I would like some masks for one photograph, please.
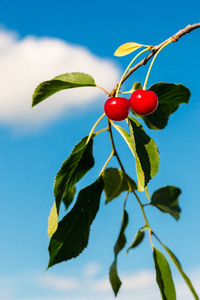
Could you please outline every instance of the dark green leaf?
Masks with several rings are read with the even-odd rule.
[[[112,286],[112,288],[114,292],[115,296],[117,296],[117,295],[122,283],[118,275],[117,270],[116,261],[114,261],[111,266],[110,269],[109,274],[110,282]]]
[[[159,103],[157,108],[156,111],[149,115],[144,116],[140,116],[145,122],[147,126],[151,129],[153,129],[157,130],[162,129],[166,126],[168,122],[169,116],[177,110],[180,104],[184,103],[188,104],[190,96],[190,92],[188,88],[187,88],[183,85],[179,84],[167,83],[158,83],[156,84],[151,86],[148,90],[154,91],[157,94]]]
[[[39,85],[36,88],[34,92],[33,96],[32,107],[59,91],[66,89],[81,87],[92,86],[96,86],[96,85],[93,78],[89,75],[84,73],[77,72],[75,73],[68,73],[57,76],[51,80],[43,82]]]
[[[199,297],[196,292],[190,280],[187,276],[182,269],[182,268],[178,260],[175,256],[171,251],[170,249],[165,246],[165,245],[161,243],[162,245],[165,249],[174,263],[177,268],[185,281],[191,291],[193,295],[196,300],[199,300]]]
[[[121,226],[118,238],[115,245],[114,249],[115,257],[117,257],[118,253],[123,249],[126,243],[126,238],[124,233],[126,228],[128,224],[128,212],[127,214],[126,210],[123,210],[122,220],[121,222]]]
[[[128,191],[129,189],[129,187],[127,181],[128,180],[131,186],[132,191],[133,190],[137,189],[136,183],[127,175],[124,174],[124,172],[116,168],[107,168],[104,173],[103,175],[104,185],[104,189],[106,197],[106,203],[110,202],[112,200],[117,197],[124,191]]]
[[[129,122],[128,122],[131,135],[130,134],[132,145],[131,149],[135,157],[136,162],[136,166],[138,181],[138,190],[143,192],[145,188],[150,180],[157,174],[159,167],[159,154],[157,146],[154,140],[147,135],[144,130],[141,124],[135,119],[131,117],[129,117]]]
[[[64,194],[62,200],[65,206],[65,210],[67,210],[69,206],[72,202],[74,198],[76,191],[76,189],[75,184],[67,193],[65,196]]]
[[[54,186],[54,191],[55,199],[58,213],[59,215],[59,210],[62,200],[65,204],[69,205],[73,199],[74,193],[74,187],[77,182],[94,166],[94,160],[92,152],[93,150],[93,139],[91,138],[87,144],[87,136],[81,140],[75,147],[70,155],[67,160],[63,162],[62,166],[56,176]]]
[[[156,207],[161,211],[165,213],[169,213],[170,214],[177,220],[179,219],[179,217],[181,210],[179,206],[178,199],[179,195],[181,194],[181,190],[179,188],[172,186],[168,186],[161,188],[153,193],[150,204]]]
[[[156,273],[156,280],[160,290],[161,295],[163,300],[176,300],[176,294],[174,285],[171,273],[170,267],[165,257],[158,249],[154,248],[153,249],[153,255]]]
[[[101,194],[103,190],[103,180],[101,176],[93,184],[85,188],[79,192],[77,200],[74,206],[68,214],[58,223],[58,227],[56,231],[51,238],[49,245],[49,261],[48,268],[58,263],[77,257],[87,246],[89,237],[90,227],[97,213],[98,212]]]
[[[121,284],[117,271],[117,257],[119,253],[124,247],[126,243],[126,237],[124,233],[126,228],[128,224],[128,215],[124,207],[123,211],[121,225],[120,231],[118,237],[118,238],[114,247],[114,251],[115,257],[114,261],[111,266],[110,269],[109,275],[110,277],[110,282],[112,286],[114,292],[116,296],[120,288]]]
[[[129,248],[128,248],[126,253],[128,253],[130,249],[137,247],[143,240],[143,239],[145,235],[145,231],[143,231],[147,228],[144,227],[139,230],[138,231],[135,236]]]

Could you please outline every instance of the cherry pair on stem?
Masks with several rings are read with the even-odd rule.
[[[105,113],[109,119],[116,121],[121,121],[127,118],[129,114],[130,109],[132,108],[134,112],[140,115],[147,115],[153,113],[156,109],[158,105],[158,98],[156,94],[152,91],[144,90],[136,90],[131,94],[130,101],[126,98],[118,97],[112,97],[108,99],[105,103],[104,108]]]
[[[157,56],[160,51],[174,40],[170,39],[158,50],[153,59],[148,70],[144,84],[143,89],[139,89],[132,92],[130,99],[130,102],[127,98],[118,97],[119,91],[126,74],[135,60],[142,54],[147,51],[152,49],[150,46],[145,46],[146,48],[136,55],[130,63],[124,73],[118,85],[116,93],[116,97],[112,97],[108,99],[105,103],[104,107],[104,111],[108,118],[115,121],[121,121],[127,118],[131,108],[136,113],[140,115],[148,115],[154,112],[158,105],[158,98],[156,94],[152,91],[146,90],[147,83],[152,67]]]

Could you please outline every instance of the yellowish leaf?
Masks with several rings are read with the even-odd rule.
[[[133,42],[128,42],[130,43],[126,43],[122,45],[115,51],[114,55],[117,56],[124,56],[129,54],[145,45],[143,45]]]
[[[53,206],[52,206],[48,220],[48,235],[50,239],[54,233],[57,229],[58,225],[58,216],[57,212],[56,203],[54,202]]]

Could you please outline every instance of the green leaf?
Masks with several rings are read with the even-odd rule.
[[[65,206],[65,210],[67,210],[69,206],[72,202],[74,198],[76,192],[76,188],[75,185],[73,186],[72,187],[62,199],[63,202]]]
[[[77,257],[87,246],[89,237],[90,227],[99,209],[100,198],[103,190],[103,180],[100,176],[94,183],[79,192],[77,200],[75,204],[69,213],[58,223],[58,227],[56,231],[51,238],[49,245],[49,261],[48,268],[58,263]]]
[[[129,250],[134,248],[136,247],[142,242],[145,235],[145,231],[143,231],[147,228],[145,227],[144,227],[139,230],[137,232],[130,246],[127,250],[126,254],[128,254]]]
[[[128,215],[124,206],[122,217],[121,226],[117,241],[116,242],[114,248],[115,259],[110,268],[109,276],[111,285],[116,296],[119,290],[121,285],[121,281],[118,275],[117,268],[117,257],[119,253],[124,247],[126,243],[126,237],[124,233],[126,228],[128,224]]]
[[[181,190],[179,188],[172,186],[168,186],[161,188],[153,193],[150,204],[158,208],[162,212],[171,214],[176,220],[178,220],[180,215],[181,210],[179,206],[178,199],[179,195],[181,194]]]
[[[151,86],[148,90],[150,90],[156,93],[158,97],[158,101],[159,101],[157,109],[152,114],[144,116],[138,116],[140,117],[144,120],[146,124],[150,129],[159,130],[165,128],[168,122],[169,116],[177,110],[180,104],[184,103],[188,104],[190,96],[190,92],[188,88],[187,88],[183,85],[179,84],[167,83],[158,83],[156,84]]]
[[[114,124],[114,126],[122,136],[126,142],[131,151],[135,158],[136,162],[136,167],[138,182],[138,190],[143,192],[151,178],[152,178],[157,174],[159,166],[159,155],[157,146],[154,140],[147,135],[144,130],[142,126],[135,118],[129,117],[129,126],[131,134],[127,133],[123,128],[118,125]]]
[[[128,224],[128,214],[124,208],[122,216],[121,226],[118,238],[114,247],[115,258],[116,257],[119,253],[124,247],[126,243],[126,238],[124,233],[126,228]]]
[[[115,51],[114,55],[119,57],[120,56],[124,56],[129,54],[145,45],[143,45],[133,42],[128,42],[130,43],[126,43],[122,45]]]
[[[129,133],[120,126],[113,123],[115,128],[121,135],[124,139],[131,151],[135,158],[135,151],[133,146],[131,137]]]
[[[171,273],[170,267],[165,257],[158,249],[154,248],[153,249],[153,255],[156,273],[156,280],[160,290],[161,295],[163,300],[176,300],[176,294],[174,285]]]
[[[54,233],[57,229],[58,225],[58,216],[57,212],[56,203],[54,202],[53,206],[52,206],[48,220],[48,235],[50,239]]]
[[[56,203],[57,211],[59,215],[60,205],[62,201],[65,203],[66,209],[72,201],[75,193],[75,185],[94,165],[94,160],[92,152],[93,150],[93,139],[91,138],[87,144],[87,135],[75,146],[72,152],[66,161],[64,161],[61,168],[58,172],[55,179],[54,188],[54,192]]]
[[[182,276],[192,293],[195,299],[198,300],[199,300],[199,297],[196,292],[190,280],[187,276],[182,269],[182,268],[178,260],[175,256],[171,251],[170,249],[166,247],[163,243],[161,243],[162,245],[165,249],[172,260]]]
[[[157,174],[159,167],[159,155],[157,146],[154,140],[147,135],[144,130],[141,124],[135,119],[131,117],[129,117],[129,127],[131,135],[132,146],[134,153],[134,154],[136,161],[136,166],[138,181],[138,190],[143,192],[145,188],[150,180]]]
[[[75,73],[68,73],[57,76],[51,80],[45,81],[38,85],[35,90],[33,96],[32,107],[59,91],[66,89],[81,87],[94,86],[96,86],[94,79],[89,75],[84,73],[77,72]]]
[[[138,82],[135,82],[132,87],[132,92],[139,89],[143,89],[142,85]]]
[[[122,283],[118,275],[116,263],[116,261],[114,261],[111,266],[109,272],[109,277],[112,288],[114,292],[115,296],[117,296],[117,295]]]
[[[127,182],[127,178],[131,185],[131,189],[133,190],[137,189],[136,183],[127,175],[125,175],[123,171],[116,168],[107,168],[104,173],[103,175],[104,185],[104,189],[106,197],[106,203],[110,202],[112,200],[117,197],[124,191],[128,191],[129,189],[128,183]]]

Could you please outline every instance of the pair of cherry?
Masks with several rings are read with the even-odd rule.
[[[156,94],[152,91],[142,90],[136,90],[131,94],[130,101],[126,98],[118,97],[112,97],[108,99],[105,103],[104,108],[105,113],[109,119],[116,121],[120,121],[126,119],[128,116],[130,109],[132,108],[134,112],[140,115],[147,115],[153,113],[156,109],[158,105],[158,98]]]

